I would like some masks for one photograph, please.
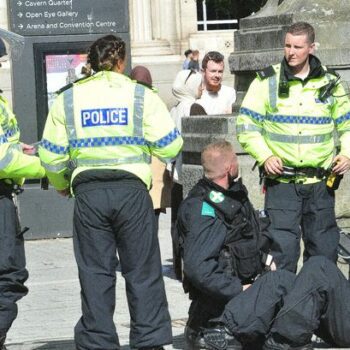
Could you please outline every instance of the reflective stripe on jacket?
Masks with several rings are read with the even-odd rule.
[[[279,97],[278,90],[281,65],[274,65],[275,75],[266,79],[256,78],[252,83],[243,101],[237,121],[237,131],[238,139],[244,149],[256,159],[261,166],[266,159],[273,155],[280,157],[284,165],[296,167],[316,167],[328,168],[332,161],[334,149],[334,141],[333,132],[337,131],[341,147],[341,154],[350,158],[350,103],[341,84],[337,85],[332,94],[324,103],[319,100],[319,89],[327,84],[336,77],[328,73],[318,78],[312,78],[305,83],[298,80],[288,81],[289,97]],[[312,179],[307,182],[314,182],[320,180]]]
[[[119,169],[131,172],[140,178],[149,188],[151,183],[150,158],[152,154],[164,161],[172,160],[181,149],[183,141],[171,118],[165,105],[153,91],[131,80],[126,76],[113,72],[104,71],[84,80],[78,82],[58,96],[51,107],[47,120],[39,153],[50,180],[57,190],[67,188],[69,184],[66,174],[68,170],[68,161],[73,160],[77,167],[72,176],[71,181],[81,171],[92,168]]]
[[[7,101],[4,97],[0,96],[0,179],[9,179],[13,180],[18,184],[22,184],[24,180],[24,177],[33,178],[40,178],[45,175],[45,171],[41,165],[38,157],[27,155],[23,153],[21,145],[19,141],[20,133],[16,119]]]

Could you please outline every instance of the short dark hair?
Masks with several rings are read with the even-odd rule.
[[[310,44],[314,43],[315,39],[315,32],[313,26],[306,22],[297,22],[293,24],[288,28],[287,33],[289,33],[293,35],[306,35],[307,37],[307,39]]]
[[[193,50],[189,49],[185,51],[184,54],[187,58],[188,56],[188,55],[192,53],[192,51]]]
[[[0,37],[0,57],[2,57],[8,54],[7,53],[6,47],[4,42]]]
[[[209,51],[204,57],[202,61],[202,69],[206,69],[207,67],[208,61],[212,60],[213,61],[216,63],[220,63],[224,61],[224,54],[223,56],[220,52],[214,51]]]

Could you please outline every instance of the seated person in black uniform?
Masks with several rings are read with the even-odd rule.
[[[218,141],[207,146],[202,153],[202,161],[204,176],[195,186],[181,205],[178,217],[177,228],[180,247],[183,255],[184,269],[184,287],[192,301],[189,312],[189,317],[185,331],[185,350],[214,349],[222,350],[226,349],[237,350],[249,345],[255,349],[263,347],[264,350],[304,350],[313,349],[311,339],[313,332],[334,346],[350,346],[350,303],[346,302],[350,297],[350,285],[335,265],[324,257],[312,257],[305,264],[298,276],[286,270],[268,271],[276,268],[268,253],[268,238],[264,233],[264,225],[268,219],[259,219],[248,198],[246,189],[240,180],[237,180],[238,170],[237,158],[230,143],[223,141]],[[272,265],[267,269],[263,261]]]

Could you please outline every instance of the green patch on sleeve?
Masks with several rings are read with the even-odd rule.
[[[210,216],[215,218],[215,209],[206,202],[203,202],[201,214],[203,216]]]

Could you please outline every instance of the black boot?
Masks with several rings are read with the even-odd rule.
[[[218,350],[242,350],[243,348],[242,343],[237,340],[224,326],[220,325],[213,328],[207,328],[202,331],[204,340],[206,347],[203,349]]]
[[[312,350],[314,349],[312,344],[311,341],[308,343],[303,345],[299,345],[290,343],[285,339],[277,334],[273,334],[275,335],[270,335],[265,342],[264,347],[263,345],[263,350]]]
[[[184,350],[195,350],[206,349],[206,346],[202,332],[198,332],[187,326],[185,328],[184,334],[185,342],[184,346]]]
[[[6,333],[5,335],[0,335],[0,350],[7,350],[5,345],[4,345],[6,337]]]

